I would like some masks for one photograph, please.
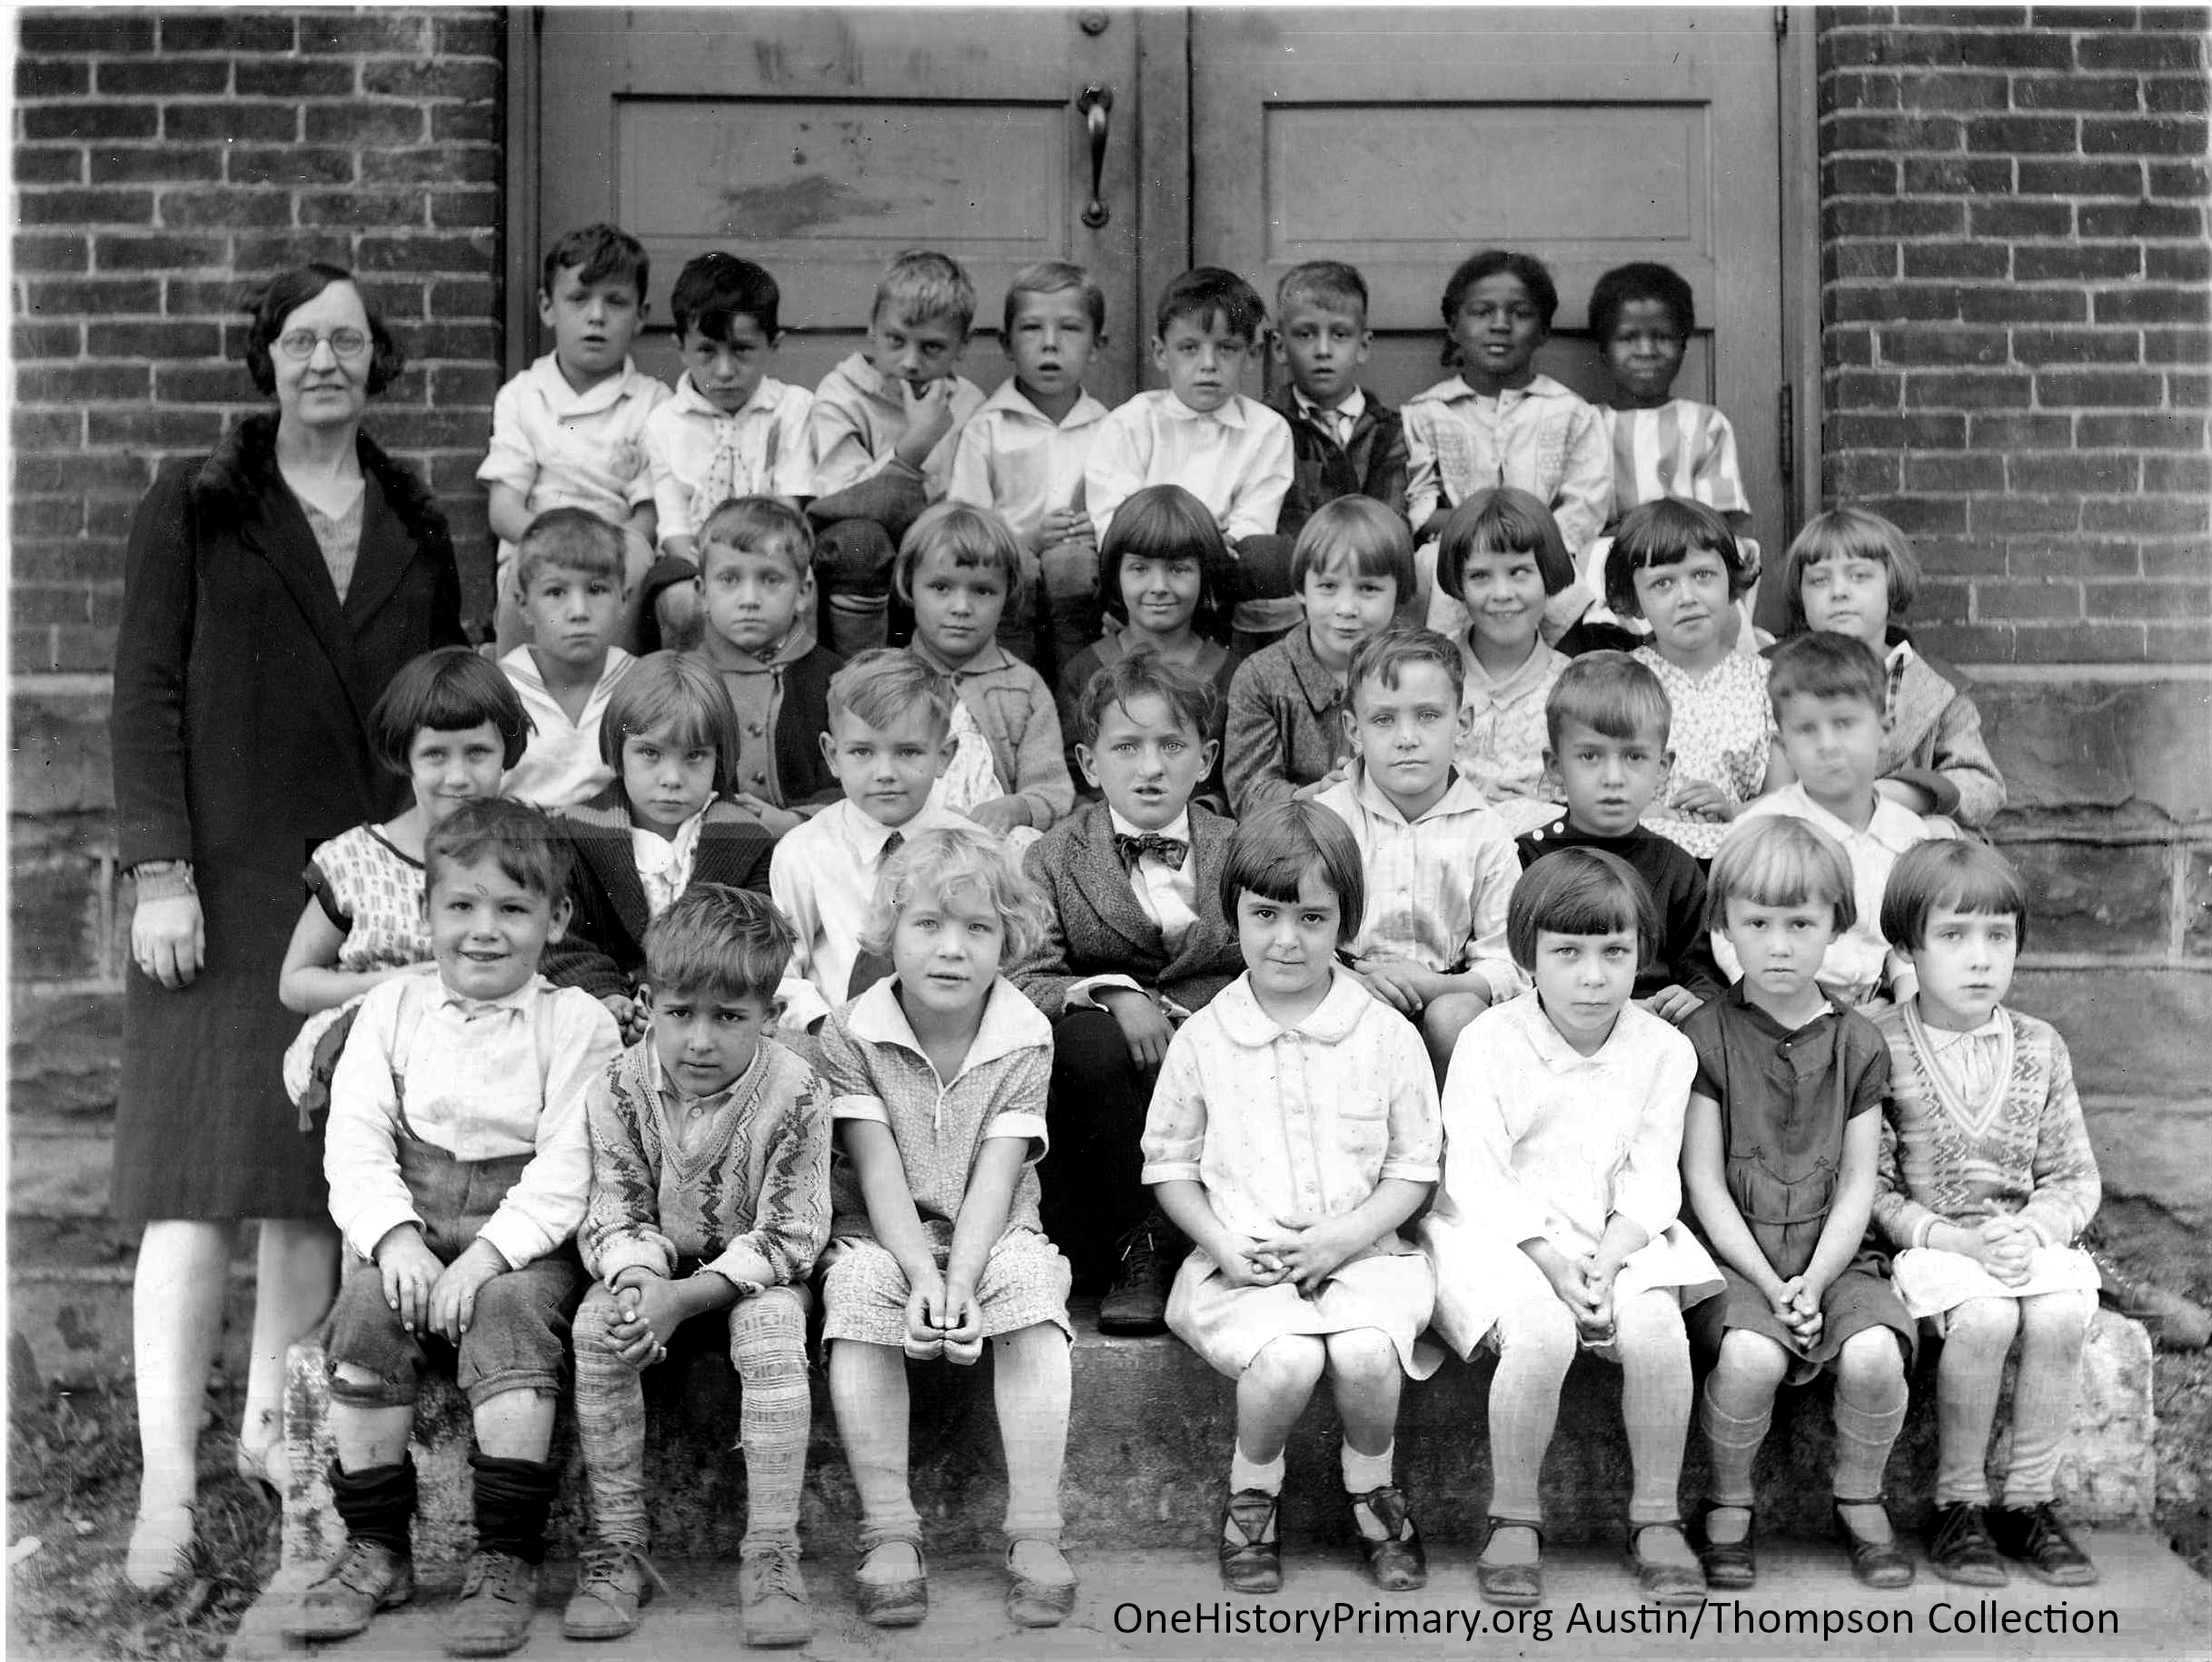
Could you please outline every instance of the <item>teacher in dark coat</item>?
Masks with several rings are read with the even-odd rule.
[[[277,409],[245,420],[208,457],[166,465],[137,511],[129,540],[114,674],[113,748],[121,857],[135,885],[112,1199],[117,1218],[144,1223],[134,1288],[134,1350],[144,1475],[125,1573],[137,1587],[157,1589],[184,1575],[192,1537],[198,1424],[222,1317],[235,1222],[261,1219],[252,1366],[237,1460],[243,1475],[269,1479],[273,1453],[280,1469],[283,1351],[318,1322],[335,1288],[337,1239],[328,1219],[320,1137],[303,1137],[280,1078],[281,1057],[299,1022],[277,1001],[277,972],[302,905],[307,854],[327,837],[395,812],[406,784],[378,767],[366,730],[366,716],[399,666],[425,650],[462,640],[456,559],[445,523],[421,481],[360,432],[366,402],[400,375],[403,355],[346,271],[319,262],[277,275],[254,303],[245,355],[254,382]]]

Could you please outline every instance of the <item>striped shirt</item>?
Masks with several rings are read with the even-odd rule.
[[[1455,777],[1437,804],[1411,822],[1368,777],[1363,761],[1352,762],[1347,778],[1315,799],[1347,823],[1360,849],[1366,888],[1365,915],[1351,950],[1354,958],[1379,957],[1410,961],[1442,974],[1466,968],[1481,975],[1494,1002],[1511,997],[1526,984],[1512,959],[1506,938],[1507,905],[1521,866],[1510,830],[1468,780]]]
[[[1603,411],[1613,458],[1613,520],[1633,507],[1668,497],[1692,500],[1724,514],[1748,512],[1750,506],[1743,489],[1732,426],[1716,407],[1676,398],[1655,409]]]

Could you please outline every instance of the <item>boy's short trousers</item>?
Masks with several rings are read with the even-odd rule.
[[[473,1408],[502,1393],[525,1390],[559,1393],[567,1368],[571,1317],[588,1282],[571,1242],[520,1269],[502,1272],[482,1284],[469,1328],[456,1348],[458,1355],[457,1381]],[[412,1406],[428,1358],[426,1331],[409,1333],[385,1298],[381,1268],[367,1261],[349,1269],[330,1318],[326,1350],[332,1400],[361,1408]],[[402,1133],[396,1141],[401,1174],[415,1203],[426,1244],[440,1261],[450,1264],[470,1245],[519,1177],[529,1155],[465,1162]],[[338,1372],[342,1364],[373,1374],[373,1384],[349,1383]]]

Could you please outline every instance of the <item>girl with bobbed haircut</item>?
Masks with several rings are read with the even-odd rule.
[[[535,727],[508,679],[492,662],[468,648],[449,646],[421,655],[402,667],[371,711],[370,726],[376,755],[386,768],[403,778],[411,775],[410,754],[417,735],[424,731],[459,732],[484,725],[491,725],[502,739],[504,769],[512,770],[522,756]]]
[[[625,739],[664,731],[677,744],[711,747],[717,755],[712,793],[718,797],[735,793],[740,734],[736,711],[719,675],[701,660],[669,649],[641,657],[610,696],[600,729],[600,759],[616,774],[618,789],[622,770],[622,749]]]
[[[864,952],[888,956],[899,914],[918,896],[973,896],[1001,920],[1006,933],[1000,958],[1007,965],[1023,961],[1041,945],[1051,925],[1045,899],[998,840],[977,829],[946,827],[919,833],[906,841],[883,866],[858,942]]]
[[[1239,895],[1246,891],[1277,902],[1296,902],[1304,877],[1317,871],[1339,900],[1339,939],[1354,940],[1364,921],[1365,900],[1364,875],[1356,841],[1342,817],[1310,798],[1273,804],[1252,814],[1239,824],[1220,877],[1219,895],[1223,917],[1235,923]]]
[[[1712,859],[1708,879],[1705,926],[1715,933],[1726,929],[1731,899],[1765,906],[1827,905],[1832,908],[1835,933],[1841,936],[1857,922],[1854,876],[1846,853],[1835,840],[1805,819],[1775,814],[1749,821],[1731,833]]]
[[[1196,559],[1201,574],[1201,589],[1190,627],[1200,638],[1226,644],[1230,639],[1236,567],[1215,519],[1197,498],[1181,486],[1159,483],[1136,491],[1116,509],[1099,549],[1100,594],[1105,611],[1124,626],[1129,621],[1127,601],[1121,589],[1120,570],[1124,559],[1150,560]]]
[[[317,260],[280,273],[250,296],[247,307],[250,321],[244,351],[245,362],[256,390],[265,396],[274,396],[277,386],[273,352],[288,316],[336,283],[352,283],[359,293],[368,320],[372,353],[364,389],[372,397],[382,392],[398,380],[407,367],[405,354],[358,281],[347,268]]]
[[[1794,634],[1812,628],[1802,599],[1807,569],[1830,560],[1866,560],[1884,567],[1888,594],[1887,619],[1893,623],[1907,616],[1921,582],[1921,564],[1900,529],[1881,515],[1849,505],[1821,512],[1807,523],[1791,542],[1785,556],[1781,579],[1787,617],[1786,633]]]
[[[1465,564],[1472,554],[1533,553],[1547,595],[1557,595],[1574,582],[1575,568],[1550,509],[1532,493],[1509,486],[1478,491],[1449,513],[1439,534],[1437,582],[1447,593],[1458,598],[1463,585]]]
[[[2025,949],[2029,919],[2026,885],[2017,868],[1993,847],[1969,839],[1941,839],[1919,843],[1900,856],[1885,886],[1880,911],[1883,937],[1900,952],[1910,953],[1924,945],[1929,918],[1940,909],[1975,915],[2013,917],[2017,947]]]
[[[1605,560],[1604,579],[1606,603],[1622,618],[1642,618],[1633,583],[1634,572],[1680,564],[1700,550],[1717,554],[1727,570],[1731,600],[1743,594],[1754,579],[1733,533],[1721,513],[1699,502],[1667,497],[1633,508],[1621,519]]]
[[[1624,860],[1604,850],[1571,847],[1556,851],[1527,867],[1516,883],[1508,906],[1507,942],[1514,963],[1523,971],[1533,974],[1540,935],[1545,932],[1579,936],[1605,935],[1632,930],[1637,935],[1639,963],[1647,963],[1658,954],[1662,937],[1661,925],[1648,885]]]
[[[931,507],[918,518],[900,543],[892,575],[895,592],[902,603],[911,607],[915,573],[927,553],[943,552],[956,569],[997,569],[1007,579],[1007,595],[1003,615],[1017,616],[1026,576],[1019,540],[1002,517],[991,510],[959,502],[945,501]]]

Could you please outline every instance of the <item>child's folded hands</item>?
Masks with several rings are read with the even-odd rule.
[[[668,1343],[683,1319],[674,1285],[667,1277],[636,1267],[624,1271],[616,1284],[618,1312],[613,1324],[620,1355],[633,1366],[642,1368],[666,1359]]]
[[[1678,783],[1671,796],[1671,805],[1681,815],[1709,821],[1724,822],[1735,818],[1738,806],[1719,785],[1702,779],[1688,778]]]
[[[2031,1230],[2010,1216],[1996,1216],[1984,1222],[1977,1232],[1979,1246],[1971,1254],[1979,1260],[1996,1279],[2008,1284],[2018,1284],[2028,1279],[2032,1254],[2039,1241]]]
[[[1310,1222],[1301,1216],[1277,1220],[1281,1233],[1256,1241],[1252,1251],[1281,1266],[1282,1279],[1292,1280],[1305,1297],[1316,1296],[1325,1280],[1369,1242],[1362,1239],[1359,1226],[1344,1219]]]

